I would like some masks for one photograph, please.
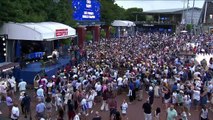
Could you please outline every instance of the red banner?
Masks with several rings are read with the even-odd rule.
[[[68,35],[68,29],[57,29],[56,32],[56,37],[60,37]]]

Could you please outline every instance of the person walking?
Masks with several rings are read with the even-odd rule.
[[[108,111],[109,110],[107,100],[108,102],[109,97],[109,93],[108,90],[105,90],[102,95],[102,100],[101,111],[106,110],[104,111]]]
[[[177,115],[177,111],[174,109],[174,105],[171,104],[169,108],[167,109],[167,113],[166,117],[167,115],[167,120],[176,120]]]
[[[38,99],[39,102],[36,106],[36,118],[41,119],[42,117],[43,119],[45,115],[45,111],[46,107],[41,98]]]
[[[154,116],[155,120],[160,120],[160,115],[161,111],[160,107],[156,107],[158,108],[155,110]]]
[[[15,102],[14,104],[11,111],[11,115],[10,116],[11,120],[18,120],[20,115],[20,111],[17,104]]]
[[[128,104],[124,98],[122,105],[121,106],[121,112],[123,117],[126,118],[127,116],[126,117],[127,114]]]
[[[8,93],[7,92],[6,103],[8,108],[9,116],[11,115],[11,111],[13,106],[13,99],[12,99],[10,94]]]
[[[201,120],[208,120],[208,108],[207,110],[206,105],[204,105],[204,107],[203,105],[200,113],[200,116]]]
[[[117,110],[117,102],[114,97],[112,98],[111,99],[109,103],[110,115],[110,119],[112,116],[113,114],[114,116]]]
[[[152,112],[152,108],[150,102],[149,104],[149,99],[147,99],[147,101],[143,104],[142,109],[143,107],[145,119],[143,120],[152,120],[152,114],[151,114]]]
[[[73,120],[75,116],[74,105],[72,100],[71,102],[70,98],[67,103],[67,109],[68,107],[67,111],[68,110],[67,112],[68,116],[68,120]]]
[[[51,115],[53,106],[51,97],[48,95],[47,96],[45,100],[45,103],[47,116],[47,120],[51,120]]]
[[[24,98],[22,99],[23,111],[26,119],[27,117],[27,116],[30,112],[30,108],[31,100],[30,96],[27,95],[27,93],[24,93]]]

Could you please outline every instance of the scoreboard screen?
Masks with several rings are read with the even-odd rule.
[[[78,21],[99,21],[100,19],[100,1],[98,0],[72,0],[73,14],[73,18]]]

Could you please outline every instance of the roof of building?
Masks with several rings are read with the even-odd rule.
[[[201,10],[201,8],[195,7],[194,8],[190,8],[186,9],[188,8],[183,9],[185,8],[181,8],[167,9],[162,9],[156,10],[144,11],[144,13],[153,14],[159,13],[164,14],[182,14],[183,11],[188,10],[194,9],[199,10]]]
[[[6,34],[8,35],[8,39],[15,40],[26,40],[41,41],[45,40],[49,41],[59,39],[70,38],[68,37],[75,36],[76,34],[76,30],[73,28],[67,25],[61,23],[53,22],[49,22],[31,23],[16,23],[11,22],[7,23],[4,23],[2,27],[0,29],[0,34]]]
[[[135,26],[135,23],[131,21],[123,20],[114,20],[111,25],[114,26],[123,26],[128,27]]]

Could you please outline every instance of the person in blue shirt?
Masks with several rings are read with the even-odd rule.
[[[172,92],[179,90],[178,89],[177,82],[175,82],[172,87]]]
[[[36,106],[36,116],[38,119],[43,118],[44,118],[45,112],[46,107],[43,101],[41,100],[43,99],[39,99],[39,102]]]
[[[133,97],[134,83],[132,81],[130,81],[129,86],[129,92],[128,97],[129,95],[129,100],[130,104],[134,99]]]

